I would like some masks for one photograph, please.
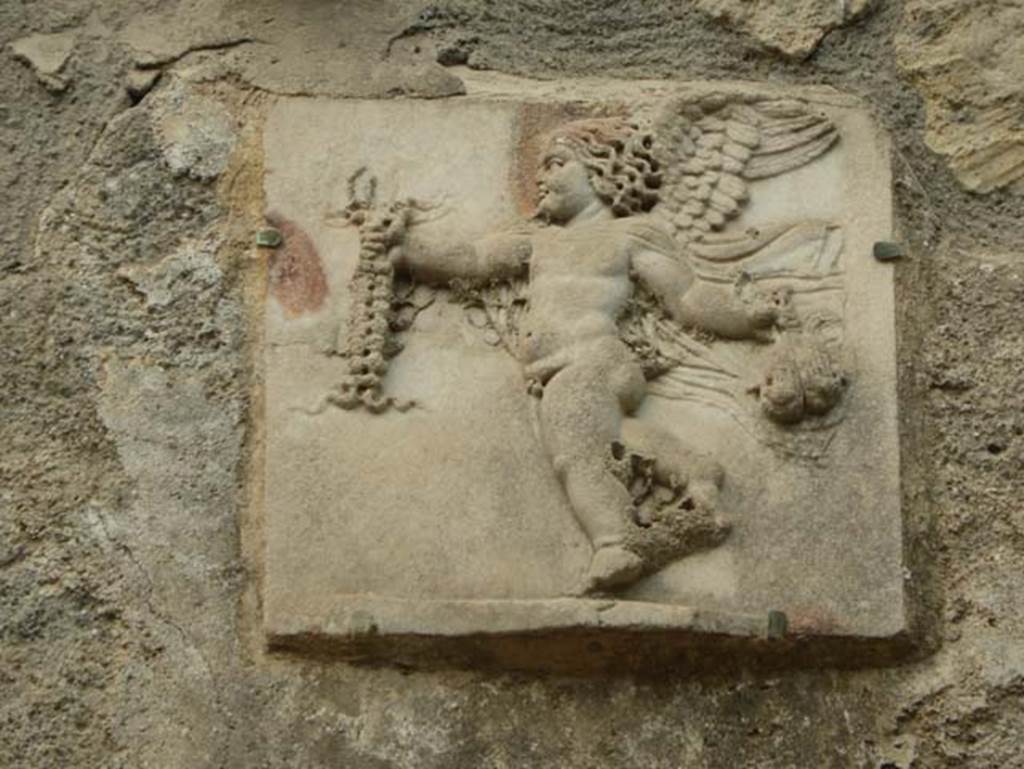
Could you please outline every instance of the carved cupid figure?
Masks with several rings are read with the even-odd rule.
[[[746,179],[777,174],[803,164],[826,151],[837,138],[831,122],[798,104],[774,101],[733,104],[720,101],[703,104],[672,103],[655,123],[665,147],[655,145],[655,133],[622,116],[568,122],[548,137],[537,176],[539,199],[534,222],[475,241],[427,248],[401,226],[408,220],[396,215],[364,235],[364,248],[388,252],[395,271],[427,285],[487,285],[497,281],[525,281],[525,303],[511,348],[520,363],[530,392],[538,397],[539,435],[579,522],[594,548],[583,591],[618,589],[685,553],[721,542],[729,529],[716,508],[724,476],[718,462],[684,445],[676,435],[633,417],[648,392],[645,371],[634,349],[623,340],[619,322],[639,292],[653,298],[663,314],[683,328],[698,329],[724,339],[772,343],[782,329],[797,323],[786,293],[762,291],[748,273],[729,283],[702,279],[695,266],[700,260],[737,261],[752,259],[776,236],[757,234],[732,238],[714,254],[713,234],[740,210],[747,196]],[[638,510],[634,475],[622,465],[629,457],[650,459],[642,468],[650,482],[675,492],[660,538],[651,534],[652,520]],[[685,523],[686,536],[673,529],[672,514]]]

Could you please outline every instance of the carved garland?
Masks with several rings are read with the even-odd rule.
[[[346,213],[349,222],[359,228],[360,248],[357,264],[349,288],[351,300],[350,313],[340,356],[346,360],[348,370],[325,399],[327,403],[348,410],[363,407],[372,413],[381,413],[392,407],[402,412],[414,405],[411,401],[402,401],[383,394],[382,383],[388,367],[388,361],[402,348],[394,335],[396,323],[394,308],[394,269],[389,253],[391,247],[397,245],[395,233],[404,231],[407,209],[402,203],[395,203],[381,214],[354,203]]]

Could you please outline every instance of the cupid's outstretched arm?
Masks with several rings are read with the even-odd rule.
[[[397,269],[418,281],[431,284],[444,284],[454,279],[476,282],[483,282],[493,279],[506,279],[521,276],[526,272],[532,248],[529,236],[524,233],[508,232],[485,237],[476,241],[436,245],[420,242],[414,237],[405,237],[393,251],[393,261]]]
[[[685,325],[700,328],[725,338],[770,340],[772,329],[782,312],[785,301],[782,297],[763,296],[755,291],[745,291],[742,285],[724,286],[699,280],[685,258],[674,253],[677,247],[667,236],[663,239],[647,239],[638,245],[632,256],[632,268],[634,276],[649,289],[675,320]]]

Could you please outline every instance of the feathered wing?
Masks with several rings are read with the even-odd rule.
[[[651,120],[662,171],[661,201],[651,214],[669,231],[700,280],[732,285],[739,280],[755,280],[765,289],[785,288],[806,325],[838,348],[841,344],[845,295],[840,265],[843,232],[832,223],[813,221],[781,224],[740,231],[727,225],[740,214],[751,196],[749,182],[793,171],[826,153],[839,139],[837,128],[829,118],[800,101],[717,96],[697,100],[677,99],[665,104]],[[783,451],[811,458],[821,455],[839,414],[802,425],[801,431],[778,431],[762,414],[747,388],[763,375],[764,353],[734,348],[730,345],[703,344],[638,297],[623,323],[623,336],[644,363],[652,394],[702,404],[730,414],[749,433]]]
[[[838,141],[839,135],[835,125],[825,114],[813,110],[804,102],[786,99],[760,99],[716,95],[697,100],[681,98],[668,101],[652,119],[652,129],[657,138],[658,156],[662,169],[661,201],[655,210],[682,244],[698,244],[708,241],[742,210],[749,198],[748,182],[778,175],[795,169],[824,154]]]

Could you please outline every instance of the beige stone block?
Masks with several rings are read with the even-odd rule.
[[[264,346],[265,408],[263,435],[264,631],[271,646],[422,663],[445,661],[559,669],[668,664],[694,652],[735,662],[771,657],[809,660],[806,649],[880,659],[901,647],[906,631],[892,267],[871,257],[874,242],[893,239],[888,144],[858,102],[830,90],[785,91],[759,85],[644,82],[533,83],[487,75],[467,82],[467,97],[441,101],[375,101],[286,98],[275,103],[264,130],[267,218],[284,233],[284,244],[271,251]],[[361,258],[360,232],[338,216],[354,192],[367,196],[371,177],[378,212],[392,201],[417,200],[412,223],[393,242],[442,260],[408,302],[420,305],[382,379],[381,393],[409,409],[338,408],[327,397],[351,372],[345,332],[358,319],[350,284]],[[579,119],[625,115],[653,134],[663,177],[658,207],[642,216],[582,224],[579,217],[535,227],[527,221],[537,206],[536,182],[549,131]],[[730,326],[729,308],[689,292],[680,306],[661,313],[657,344],[683,361],[631,391],[640,407],[624,415],[594,399],[628,362],[601,378],[620,348],[607,336],[595,347],[572,320],[617,315],[622,309],[594,309],[586,286],[609,286],[628,303],[656,240],[663,256],[697,268],[698,283],[747,309],[767,296],[783,296],[784,310],[763,327]],[[463,270],[459,246],[525,230],[530,275],[523,274],[524,328],[546,328],[572,354],[553,374],[530,374],[539,362],[489,326],[487,312],[464,304],[436,278]],[[640,516],[655,513],[653,528],[625,522],[627,546],[661,531],[663,510],[700,522],[657,552],[641,549],[642,575],[594,563],[600,541],[585,485],[572,489],[573,468],[590,466],[586,448],[622,420],[621,437],[635,463],[623,471]],[[846,382],[840,395],[814,411],[809,389],[796,416],[765,402],[788,369],[807,374],[812,331],[828,343],[828,359]],[[689,481],[674,477],[676,494],[639,489],[644,459],[668,443],[692,450]],[[738,215],[679,214],[709,224],[711,237],[692,224],[665,224],[703,183],[731,196]],[[714,147],[717,130],[756,146],[748,163],[731,175],[716,154],[686,154],[681,137],[702,135],[700,147]],[[555,391],[579,371],[577,396],[555,409]],[[551,170],[541,172],[551,210],[563,179]],[[558,285],[565,302],[551,301],[550,273],[564,268],[570,277]],[[689,188],[676,165],[702,163],[703,173]],[[740,123],[761,120],[755,139]],[[750,252],[723,262],[727,249]],[[609,259],[599,277],[592,260]],[[707,535],[713,518],[726,526]]]

